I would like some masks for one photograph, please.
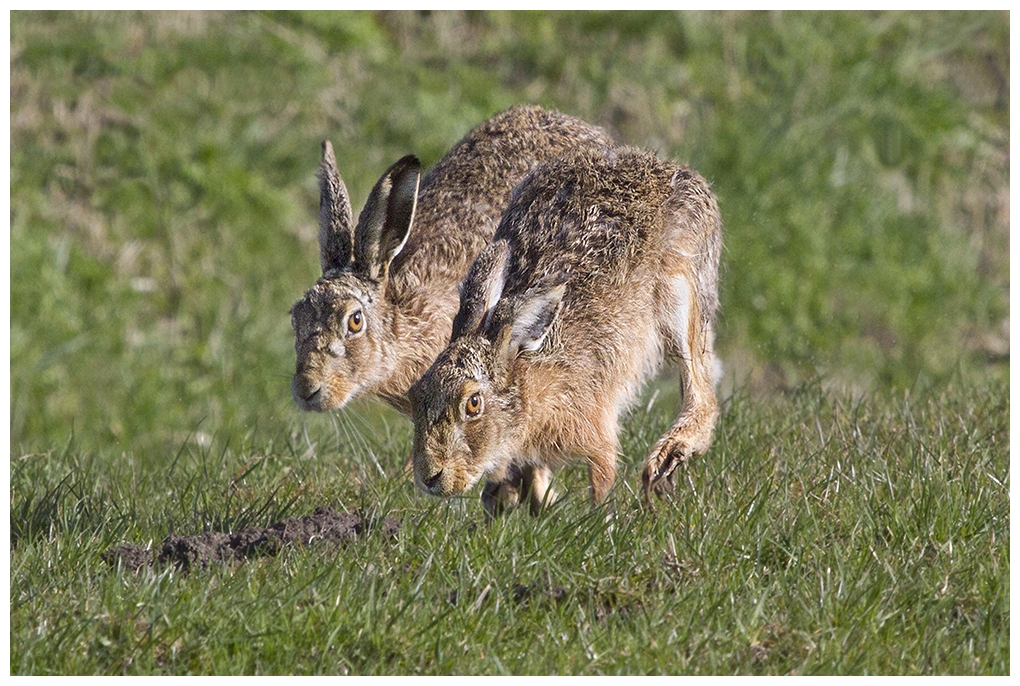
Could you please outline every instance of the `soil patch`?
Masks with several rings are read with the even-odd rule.
[[[232,533],[208,532],[191,536],[168,536],[156,550],[132,545],[121,545],[110,548],[102,554],[102,559],[113,567],[119,565],[134,570],[153,565],[162,566],[172,564],[184,571],[200,569],[214,563],[238,562],[258,557],[274,556],[288,546],[301,545],[336,545],[350,543],[372,532],[391,538],[397,536],[401,522],[388,516],[380,520],[372,520],[355,513],[338,511],[328,507],[319,507],[309,516],[287,518],[266,528],[254,528]]]

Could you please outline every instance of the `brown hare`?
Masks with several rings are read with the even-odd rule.
[[[409,391],[414,422],[413,465],[416,484],[428,493],[446,497],[463,492],[484,476],[489,480],[481,497],[490,514],[527,499],[534,513],[548,497],[549,469],[579,457],[587,463],[591,502],[603,502],[616,476],[618,420],[665,357],[678,361],[683,402],[678,419],[647,456],[643,477],[645,494],[671,489],[674,470],[691,456],[708,450],[719,410],[714,390],[719,368],[713,350],[722,221],[707,182],[690,169],[637,150],[608,148],[550,162],[526,177],[517,188],[492,241],[474,262],[463,284],[451,342]]]
[[[322,276],[291,310],[297,361],[291,391],[300,408],[322,412],[338,408],[360,394],[375,394],[407,414],[406,391],[448,342],[451,323],[458,306],[458,286],[473,260],[491,238],[514,185],[536,165],[577,149],[613,144],[607,133],[576,118],[532,106],[517,106],[472,129],[423,179],[417,158],[406,156],[385,172],[371,192],[355,227],[345,185],[339,175],[332,146],[324,140],[320,171],[320,245]]]

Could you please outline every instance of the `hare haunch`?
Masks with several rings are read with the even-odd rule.
[[[320,171],[320,244],[322,276],[291,310],[297,361],[291,388],[296,402],[303,410],[326,411],[338,408],[362,393],[375,393],[406,414],[409,408],[404,394],[447,343],[452,319],[458,308],[458,286],[474,258],[491,238],[514,185],[539,163],[580,148],[613,144],[605,131],[570,116],[532,106],[517,106],[497,115],[468,133],[423,179],[418,160],[410,155],[395,163],[374,186],[355,228],[346,188],[338,172],[332,146],[324,140]]]
[[[722,223],[716,201],[706,182],[692,170],[632,149],[591,151],[544,165],[520,182],[492,240],[474,262],[465,279],[450,344],[409,391],[414,422],[413,465],[417,486],[441,497],[462,493],[485,475],[489,480],[481,497],[490,514],[526,498],[534,511],[547,499],[549,469],[579,457],[588,464],[591,502],[601,503],[615,480],[619,418],[666,356],[679,362],[682,397],[680,416],[649,453],[643,475],[645,494],[671,489],[674,470],[691,456],[707,451],[719,411],[714,391],[719,368],[713,349]]]

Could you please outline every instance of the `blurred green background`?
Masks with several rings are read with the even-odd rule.
[[[463,13],[459,12],[69,13],[11,12],[11,449],[16,456],[52,450],[69,441],[166,459],[188,441],[239,433],[286,440],[328,419],[300,414],[289,397],[294,352],[287,310],[318,275],[316,170],[321,138],[331,138],[356,210],[385,166],[410,151],[431,165],[472,126],[514,103],[540,103],[606,126],[623,141],[690,164],[710,180],[719,198],[725,225],[718,346],[728,374],[726,384],[765,394],[813,378],[866,391],[954,373],[1008,375],[1009,179],[1009,15],[1005,13]]]

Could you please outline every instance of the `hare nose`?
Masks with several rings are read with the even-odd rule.
[[[305,402],[306,404],[311,405],[318,399],[319,395],[322,391],[322,386],[317,384],[313,385],[311,381],[300,382],[299,380],[295,385],[294,392],[298,399]]]
[[[423,484],[428,491],[433,491],[438,483],[443,473],[442,468],[431,477],[423,479]]]
[[[298,405],[306,411],[313,410],[319,411],[321,409],[320,402],[322,398],[322,385],[298,375],[295,375],[292,385],[293,394]]]

